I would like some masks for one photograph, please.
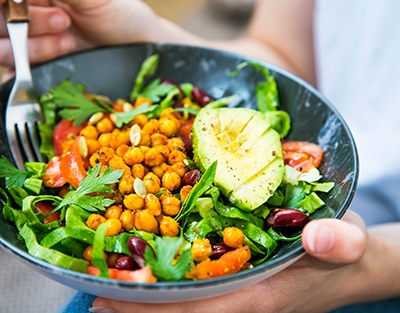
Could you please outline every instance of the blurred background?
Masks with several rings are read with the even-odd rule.
[[[145,0],[159,15],[171,20],[197,35],[211,39],[229,39],[241,36],[245,31],[255,0],[157,0]],[[37,273],[8,252],[0,248],[0,313],[17,313],[21,312],[36,313],[51,313],[58,312],[73,294],[73,290],[49,279]],[[6,70],[0,67],[0,75]]]

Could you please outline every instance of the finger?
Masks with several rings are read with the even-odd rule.
[[[15,76],[15,71],[12,69],[10,68],[6,70],[1,77],[1,83],[4,83],[11,79]]]
[[[64,31],[70,26],[71,22],[69,17],[62,9],[54,7],[50,8],[36,6],[32,6],[30,9],[29,35],[34,36],[48,34],[53,34]],[[5,27],[4,18],[1,14],[0,19],[0,24],[4,27],[0,27],[0,36],[9,36]]]
[[[323,261],[339,264],[347,264],[357,262],[365,253],[367,238],[367,234],[365,226],[361,218],[356,213],[349,211],[342,220],[334,219],[326,219],[314,220],[307,224],[303,231],[302,239],[305,250],[311,255]]]
[[[34,37],[29,39],[28,48],[30,62],[33,64],[40,63],[51,59],[58,56],[66,54],[75,50],[76,44],[74,37],[67,33],[61,33],[63,34]],[[13,56],[10,43],[8,39],[0,39],[0,65],[8,67],[14,67],[14,63]]]

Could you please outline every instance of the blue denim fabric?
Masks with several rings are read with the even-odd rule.
[[[329,312],[330,313],[396,313],[400,312],[400,298],[399,298],[365,304],[357,304],[348,306]],[[94,296],[78,292],[68,304],[60,313],[88,313],[96,296]]]

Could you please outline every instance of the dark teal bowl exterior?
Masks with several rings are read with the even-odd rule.
[[[252,67],[247,67],[234,77],[227,75],[244,61],[249,61],[261,64],[268,68],[277,81],[281,108],[290,114],[293,126],[287,139],[310,141],[319,144],[326,153],[320,170],[326,180],[335,182],[335,187],[329,194],[323,197],[328,206],[313,214],[312,219],[326,217],[341,218],[349,206],[356,190],[359,169],[357,151],[351,133],[342,117],[332,104],[307,83],[285,71],[262,61],[230,53],[195,47],[166,44],[144,44],[108,47],[66,56],[33,68],[34,83],[38,93],[43,93],[67,78],[86,86],[89,92],[106,95],[112,99],[128,98],[135,77],[144,59],[157,52],[160,56],[160,61],[156,76],[170,79],[178,83],[189,82],[205,90],[215,98],[237,94],[240,99],[232,105],[256,108],[255,89],[256,84],[263,80],[263,76]],[[154,293],[160,295],[159,302],[168,302],[189,300],[208,297],[227,292],[261,280],[274,274],[304,254],[300,240],[280,247],[272,259],[252,269],[229,276],[206,281],[173,283],[165,282],[144,285],[98,278],[60,268],[37,259],[27,254],[25,246],[18,238],[15,227],[6,222],[0,213],[0,244],[43,274],[68,286],[87,292],[119,299],[151,302]],[[0,85],[0,154],[6,156],[12,160],[5,135],[4,120],[5,106],[13,81]]]

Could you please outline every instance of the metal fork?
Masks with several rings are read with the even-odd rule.
[[[21,169],[25,169],[25,161],[42,161],[42,157],[40,151],[40,141],[38,133],[37,124],[43,121],[41,108],[37,101],[37,97],[35,92],[30,67],[28,53],[28,27],[29,21],[28,0],[7,0],[3,7],[4,15],[11,43],[14,58],[16,75],[14,84],[9,97],[6,109],[6,131],[9,145],[16,164]]]

